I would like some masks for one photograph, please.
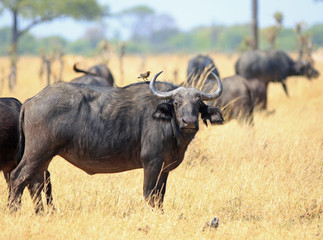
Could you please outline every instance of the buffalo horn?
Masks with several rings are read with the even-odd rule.
[[[173,92],[174,90],[167,92],[162,92],[156,89],[155,82],[157,78],[163,71],[162,71],[158,73],[152,78],[152,80],[150,82],[149,86],[151,91],[153,95],[161,99],[171,99],[173,94]]]
[[[150,82],[150,84],[149,86],[151,91],[153,95],[161,99],[171,99],[173,95],[174,91],[175,93],[177,89],[167,92],[162,92],[156,89],[155,82],[157,78],[162,72],[162,71],[158,73],[157,73]],[[205,101],[210,101],[214,100],[219,97],[222,93],[223,87],[222,83],[218,76],[212,72],[211,72],[216,80],[217,82],[217,89],[212,93],[206,93],[200,92],[201,95],[201,99]]]
[[[204,101],[210,101],[214,100],[219,97],[220,97],[222,93],[223,87],[222,83],[218,76],[212,72],[211,73],[216,80],[217,82],[217,89],[212,93],[207,93],[201,92],[201,99]]]

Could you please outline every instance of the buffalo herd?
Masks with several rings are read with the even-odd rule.
[[[319,73],[310,63],[303,61],[293,61],[284,51],[256,51],[244,52],[235,63],[235,75],[223,77],[220,81],[220,73],[213,59],[206,55],[199,55],[189,60],[186,80],[178,85],[157,80],[162,71],[154,75],[150,81],[144,81],[117,88],[112,72],[104,64],[96,65],[87,70],[82,70],[74,64],[74,71],[85,74],[68,82],[59,82],[46,87],[33,97],[28,99],[22,104],[16,98],[0,98],[0,168],[3,172],[9,189],[8,206],[13,212],[20,208],[23,190],[27,187],[33,200],[36,213],[44,211],[40,192],[45,191],[47,205],[53,206],[52,189],[48,167],[53,157],[57,155],[89,174],[121,172],[140,168],[144,168],[143,195],[151,206],[162,207],[169,172],[181,164],[187,148],[199,129],[199,117],[206,124],[221,124],[232,119],[252,125],[255,123],[253,117],[255,106],[265,111],[267,104],[268,83],[273,82],[280,82],[287,95],[286,78],[290,76],[304,76],[310,79],[318,77]]]

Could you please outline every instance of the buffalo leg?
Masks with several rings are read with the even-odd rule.
[[[41,190],[43,189],[44,192],[46,197],[46,202],[48,206],[53,208],[54,210],[52,194],[52,190],[49,171],[48,170],[43,172],[43,176],[40,172],[38,176],[34,178],[34,182],[30,184],[29,184],[28,188],[35,207],[35,212],[38,213],[43,212],[44,209],[43,206],[41,198]]]
[[[21,197],[24,189],[27,185],[28,184],[28,180],[25,176],[21,174],[23,169],[25,165],[23,164],[19,164],[16,169],[13,170],[10,175],[10,183],[9,202],[9,206],[12,211],[17,211],[21,204]]]
[[[34,175],[32,181],[29,183],[28,188],[31,197],[33,201],[36,214],[37,214],[44,211],[44,210],[41,197],[41,192],[44,187],[44,180],[42,172],[41,172]]]
[[[162,172],[162,166],[158,167],[153,164],[147,164],[149,165],[144,167],[144,180],[143,193],[145,198],[152,207],[162,207],[164,197],[166,190],[166,185],[168,174],[168,172]]]
[[[261,110],[266,110],[267,108],[267,104],[268,90],[268,84],[266,84],[265,95],[263,97],[262,96],[260,101],[261,103]]]
[[[21,197],[22,193],[27,185],[35,205],[36,214],[43,210],[43,207],[41,201],[41,190],[44,189],[44,171],[47,171],[47,168],[52,157],[45,154],[37,153],[33,151],[25,151],[24,155],[21,161],[18,165],[12,172],[10,176],[11,184],[10,204],[10,208],[15,211],[20,207]],[[52,195],[51,194],[51,187],[45,191],[48,201],[52,201],[50,196],[48,199],[48,194]],[[46,172],[45,176],[46,180],[49,179],[49,174]]]
[[[9,204],[10,192],[11,192],[10,189],[10,174],[9,173],[4,171],[3,173],[8,187],[9,194],[8,198],[8,202]]]
[[[10,180],[10,174],[7,172],[3,171],[4,177],[8,186],[9,190],[10,188],[10,183],[9,178]]]
[[[50,179],[50,172],[47,170],[48,171],[44,172],[44,194],[45,192],[47,206],[52,207],[53,207],[52,189],[52,187]]]

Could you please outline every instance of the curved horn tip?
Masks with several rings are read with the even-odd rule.
[[[210,73],[214,76],[213,77],[217,79],[218,78],[220,78],[213,72]]]
[[[161,92],[157,90],[155,86],[155,82],[157,78],[163,71],[158,72],[160,73],[155,74],[151,81],[150,82],[149,87],[152,93],[152,94],[161,99],[170,99],[172,96],[172,94],[174,90],[173,91],[165,92]]]
[[[214,78],[217,79],[217,82],[219,86],[218,86],[220,93],[219,93],[221,96],[223,89],[223,85],[222,81],[219,76],[218,77],[215,73],[211,72]]]
[[[221,96],[223,90],[223,86],[222,82],[218,76],[212,72],[211,73],[216,80],[217,82],[217,89],[212,93],[207,94],[203,93],[202,94],[202,100],[209,101],[215,100],[217,98]]]
[[[157,77],[162,73],[164,72],[162,71],[161,71],[156,74],[154,75]]]

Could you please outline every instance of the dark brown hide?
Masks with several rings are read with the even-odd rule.
[[[213,124],[224,122],[218,108],[207,106],[202,100],[211,96],[218,97],[222,91],[220,79],[218,89],[212,94],[204,94],[193,88],[178,87],[169,83],[159,82],[155,86],[154,82],[159,74],[155,75],[150,86],[145,82],[134,84],[121,88],[111,88],[99,86],[74,84],[75,83],[57,83],[47,87],[23,105],[20,117],[21,130],[25,139],[24,154],[22,159],[18,166],[12,173],[11,185],[13,192],[11,199],[11,206],[14,210],[19,204],[19,200],[26,185],[34,186],[39,184],[42,172],[46,170],[53,157],[58,154],[72,164],[90,174],[103,173],[115,173],[144,167],[144,183],[143,190],[144,196],[152,206],[162,204],[166,188],[166,183],[169,172],[177,167],[182,161],[188,145],[194,137],[199,127],[199,112],[205,122],[209,121]],[[33,195],[37,200],[37,207],[41,206],[41,195],[37,192]],[[163,96],[171,91],[171,96],[165,97]]]
[[[2,170],[4,174],[9,190],[9,196],[10,194],[10,188],[9,177],[14,168],[18,165],[18,161],[17,156],[23,153],[18,153],[19,132],[18,128],[19,122],[19,117],[21,106],[20,101],[14,98],[0,98],[0,171]],[[48,171],[46,171],[45,176],[46,188],[45,188],[47,204],[50,206],[52,205],[52,199],[51,190],[50,175]]]
[[[223,92],[221,96],[217,100],[210,103],[212,105],[221,109],[223,113],[225,121],[228,121],[232,119],[236,119],[240,122],[244,123],[253,124],[254,95],[251,89],[249,82],[243,77],[238,75],[233,75],[235,76],[227,77],[222,79],[223,87]],[[211,91],[215,85],[215,81],[207,79],[202,89],[204,91]]]

